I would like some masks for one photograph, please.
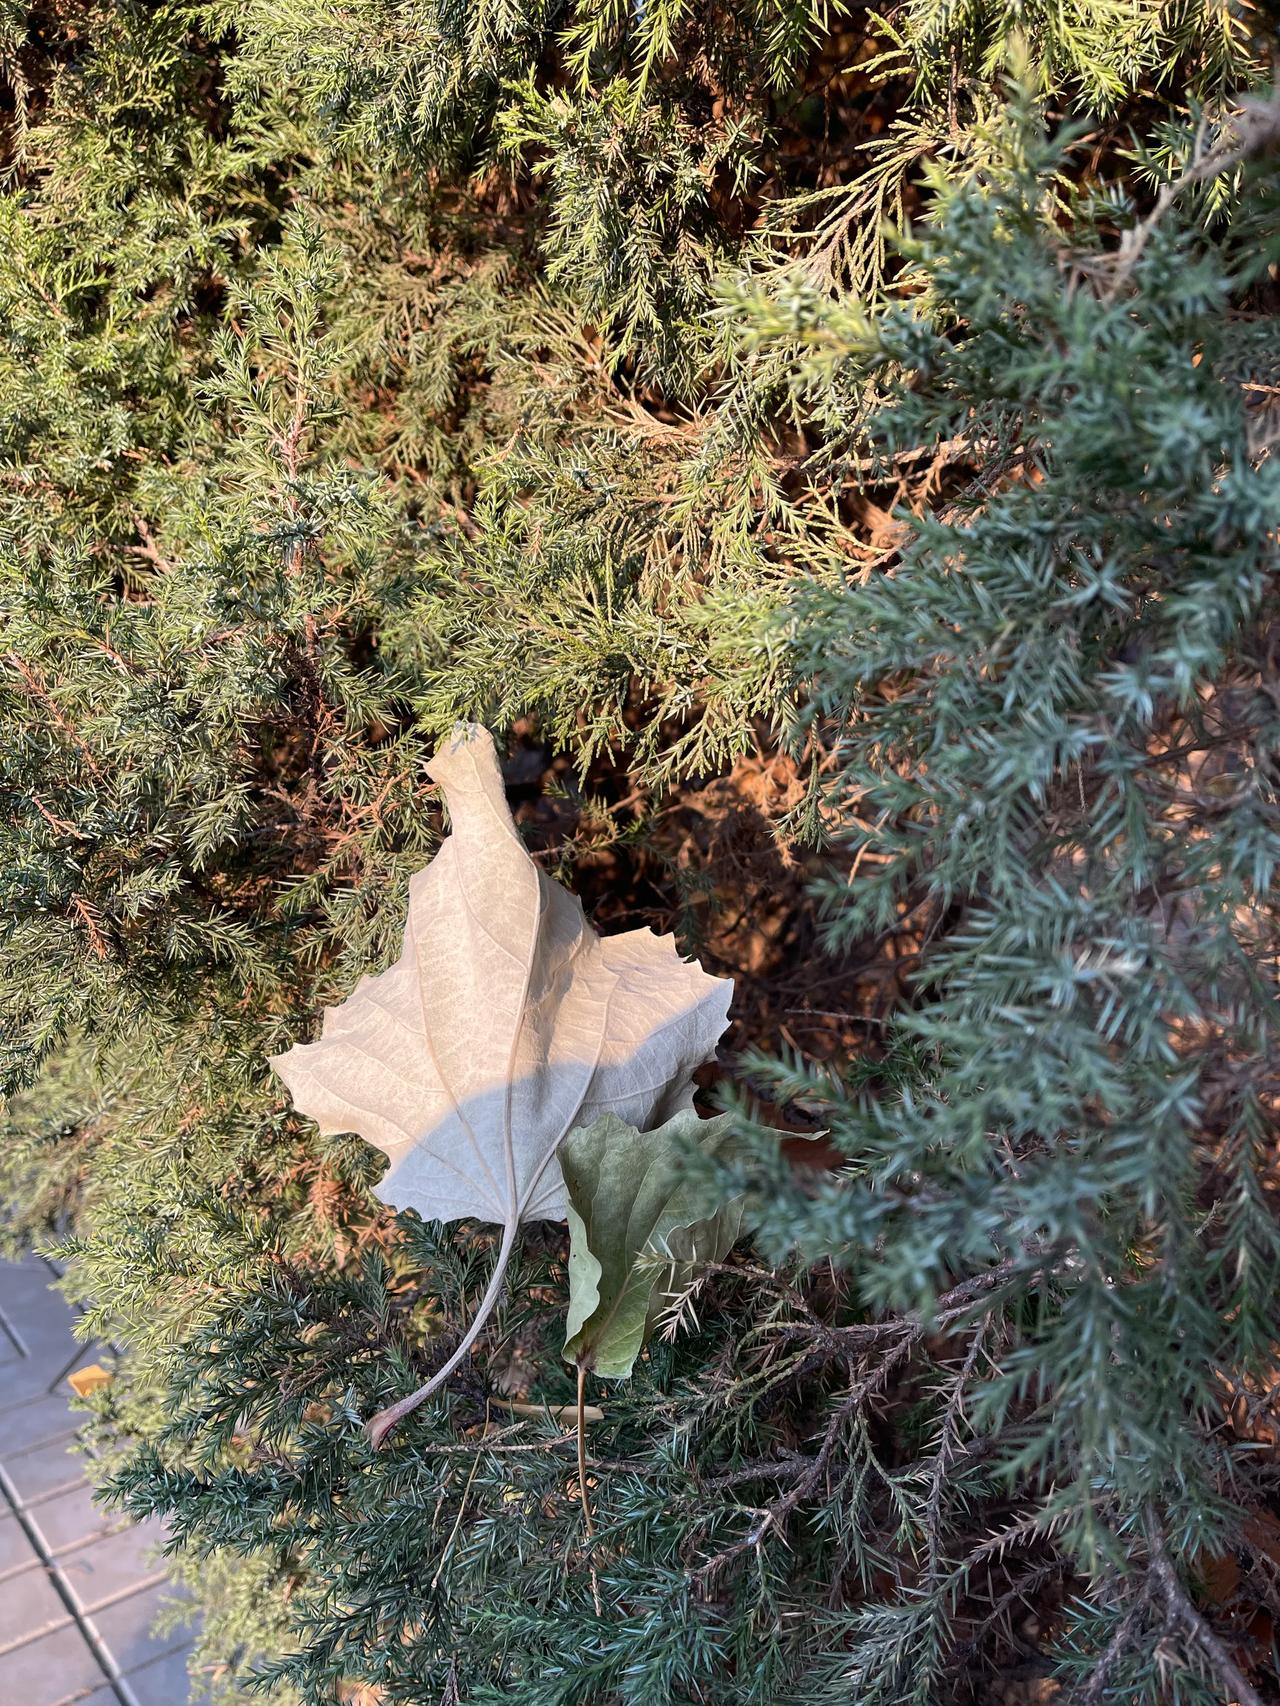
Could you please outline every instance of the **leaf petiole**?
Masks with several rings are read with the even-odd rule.
[[[501,1296],[519,1221],[513,1218],[505,1226],[488,1287],[467,1330],[455,1351],[441,1368],[414,1392],[379,1412],[365,1424],[365,1431],[374,1449],[380,1449],[395,1426],[438,1389],[467,1355]]]

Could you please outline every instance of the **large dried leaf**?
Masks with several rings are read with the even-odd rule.
[[[559,1152],[568,1194],[570,1302],[564,1356],[600,1378],[628,1377],[658,1311],[668,1297],[682,1290],[703,1264],[721,1261],[744,1230],[745,1198],[722,1201],[712,1186],[688,1173],[685,1147],[695,1144],[705,1155],[727,1158],[735,1146],[732,1115],[704,1121],[692,1109],[680,1112],[658,1129],[643,1134],[611,1115],[571,1132]]]
[[[356,1132],[385,1153],[391,1164],[377,1188],[384,1200],[437,1220],[474,1217],[504,1226],[496,1277],[459,1357],[494,1301],[516,1226],[524,1219],[565,1217],[565,1194],[555,1151],[569,1128],[611,1113],[643,1129],[692,1104],[692,1071],[711,1056],[725,1024],[733,986],[680,959],[673,941],[642,930],[600,940],[584,917],[580,902],[538,870],[513,825],[491,736],[482,727],[460,727],[433,759],[428,772],[444,791],[452,832],[428,867],[411,878],[403,952],[396,964],[380,976],[363,978],[347,1001],[326,1013],[319,1041],[293,1048],[271,1061],[299,1108],[327,1133]]]

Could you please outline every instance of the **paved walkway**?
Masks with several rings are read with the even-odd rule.
[[[163,1599],[173,1599],[155,1550],[163,1532],[156,1523],[132,1525],[92,1504],[83,1458],[68,1451],[76,1429],[68,1374],[97,1360],[95,1350],[76,1342],[71,1333],[72,1313],[60,1294],[49,1290],[53,1269],[34,1256],[19,1264],[0,1262],[0,1702],[8,1706],[181,1706],[204,1696],[190,1687],[186,1669],[187,1637],[180,1632],[160,1638],[150,1632]]]

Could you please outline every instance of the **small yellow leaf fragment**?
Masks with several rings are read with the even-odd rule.
[[[110,1384],[112,1377],[111,1373],[100,1365],[95,1363],[73,1372],[67,1377],[68,1383],[79,1397],[85,1397]]]

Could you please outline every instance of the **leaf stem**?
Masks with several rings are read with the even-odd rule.
[[[590,1549],[595,1535],[595,1529],[591,1511],[586,1478],[585,1423],[585,1390],[586,1368],[580,1361],[577,1366],[577,1453],[579,1489],[584,1519],[587,1544]],[[593,1556],[589,1554],[589,1566],[593,1598],[597,1616],[603,1615],[597,1571]]]
[[[438,1389],[467,1355],[501,1296],[519,1221],[514,1218],[505,1226],[489,1284],[469,1327],[457,1348],[440,1370],[414,1392],[373,1416],[365,1425],[365,1432],[375,1448],[380,1448],[398,1423]]]

